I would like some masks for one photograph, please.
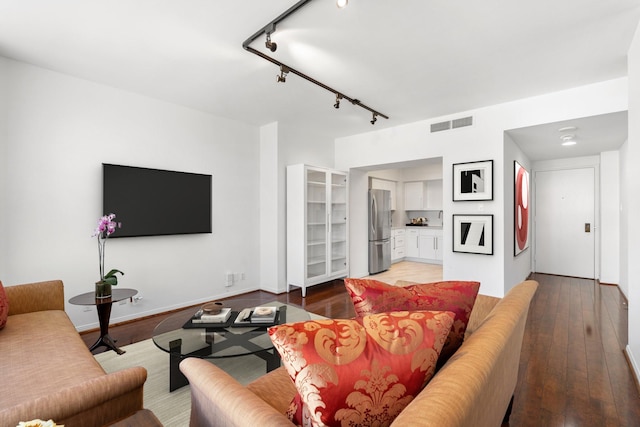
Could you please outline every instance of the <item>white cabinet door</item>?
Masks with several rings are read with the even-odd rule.
[[[417,232],[419,233],[418,240],[418,258],[427,262],[435,262],[442,261],[443,257],[442,238],[443,233],[442,230],[437,230],[426,228],[422,228]]]
[[[429,234],[422,234],[422,232],[419,236],[419,257],[427,260],[436,259],[436,243],[437,237]]]
[[[424,210],[424,183],[421,181],[414,182],[404,182],[405,208],[404,206],[405,211],[411,211]]]
[[[329,277],[338,277],[342,275],[347,276],[347,188],[347,179],[346,174],[339,172],[328,172],[330,186],[329,191],[330,195],[329,222],[329,226],[328,253],[330,258],[329,265]]]
[[[405,253],[407,257],[419,258],[419,234],[418,230],[414,229],[409,229],[406,231],[405,246]]]
[[[428,210],[442,210],[443,202],[443,180],[430,180],[425,182],[426,190],[426,203],[425,208]]]
[[[443,240],[442,235],[434,237],[435,241],[434,240],[435,246],[434,259],[441,261],[443,260],[443,248],[442,250]]]

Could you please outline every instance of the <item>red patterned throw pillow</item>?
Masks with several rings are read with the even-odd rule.
[[[8,317],[9,307],[9,303],[3,286],[0,280],[0,329],[4,328],[6,324]]]
[[[321,426],[364,425],[387,426],[422,389],[434,374],[437,360],[453,322],[454,314],[450,312],[406,311],[390,313],[381,313],[350,320],[316,320],[279,325],[269,329],[269,335],[297,389],[298,394],[292,402],[289,412],[291,420],[301,426]]]
[[[470,315],[480,287],[480,283],[473,281],[446,281],[412,285],[401,287],[370,279],[360,279],[346,278],[345,285],[347,290],[351,297],[357,315],[362,316],[375,313],[404,310],[441,310],[456,313],[455,321],[442,351],[438,365],[442,366],[462,344]]]

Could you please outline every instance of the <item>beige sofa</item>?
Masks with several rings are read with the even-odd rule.
[[[538,285],[536,281],[525,281],[512,289],[501,299],[482,295],[478,296],[471,315],[464,343],[421,392],[401,413],[393,422],[393,426],[473,427],[499,427],[504,417],[509,415],[510,406],[516,386],[521,348],[529,305]],[[207,361],[195,358],[188,358],[181,363],[180,368],[190,382],[191,392],[191,427],[204,426],[275,426],[292,425],[284,414],[296,390],[284,368],[278,368],[244,387],[223,371]]]
[[[65,301],[62,281],[51,281],[4,287],[9,303],[9,315],[6,326],[0,332],[0,381],[2,388],[0,395],[0,426],[7,427],[17,426],[18,422],[35,419],[52,420],[67,427],[84,427],[109,425],[133,415],[143,407],[143,386],[148,374],[144,368],[136,367],[109,374],[105,372],[90,352],[64,311]]]

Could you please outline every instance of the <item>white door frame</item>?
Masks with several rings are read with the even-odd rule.
[[[533,217],[531,234],[533,237],[531,244],[531,258],[532,271],[537,271],[536,261],[535,256],[537,248],[536,235],[536,216],[537,204],[535,199],[536,195],[536,176],[538,172],[543,172],[587,168],[594,168],[594,217],[595,219],[591,229],[594,234],[594,275],[596,280],[600,280],[600,179],[600,167],[599,156],[590,156],[588,157],[575,158],[538,162],[533,165],[533,176],[531,192],[532,200],[532,209]]]

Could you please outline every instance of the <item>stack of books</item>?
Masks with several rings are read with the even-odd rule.
[[[275,307],[263,306],[259,306],[254,309],[251,315],[250,319],[251,323],[274,323],[277,315],[277,308]]]
[[[222,308],[220,312],[216,314],[212,314],[204,313],[201,310],[196,313],[192,319],[192,323],[226,323],[229,318],[230,318],[231,314],[231,308]]]

